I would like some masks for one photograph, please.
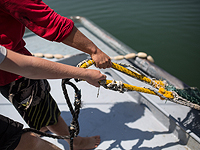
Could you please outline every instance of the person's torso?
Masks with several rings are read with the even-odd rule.
[[[25,46],[25,43],[23,39],[23,35],[26,27],[17,20],[7,13],[0,9],[0,44],[8,49],[15,51],[19,53],[27,55],[31,55],[26,49],[24,46]],[[21,78],[21,76],[10,73],[0,70],[0,86],[6,85],[7,84],[20,78]]]

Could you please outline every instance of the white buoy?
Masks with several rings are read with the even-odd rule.
[[[125,54],[124,58],[127,59],[135,58],[136,56],[136,54],[134,53],[130,53],[126,55]]]
[[[113,56],[110,57],[112,61],[114,58]]]
[[[64,57],[63,55],[59,54],[55,54],[54,56],[55,58],[60,59]]]
[[[153,60],[152,56],[148,55],[150,56],[147,56],[147,60],[153,63],[154,63],[154,58]]]
[[[41,53],[35,53],[34,56],[36,57],[40,57],[41,58],[45,56]]]
[[[140,52],[136,55],[140,58],[147,58],[147,54],[143,52]]]
[[[50,59],[55,57],[51,54],[44,54],[44,58],[45,57]]]
[[[124,56],[122,55],[118,55],[120,56],[115,56],[114,59],[116,60],[120,60],[124,59]]]

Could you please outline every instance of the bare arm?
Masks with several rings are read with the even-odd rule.
[[[76,67],[54,62],[39,58],[31,56],[27,56],[20,54],[17,53],[10,50],[7,50],[7,55],[4,60],[0,65],[0,69],[6,71],[21,75],[28,78],[37,79],[52,79],[73,78],[78,78],[86,80],[89,83],[95,86],[99,87],[98,81],[102,80],[106,78],[106,76],[100,73],[100,71],[89,69],[78,68]]]
[[[111,60],[110,57],[103,52],[90,40],[83,34],[74,26],[72,31],[68,37],[64,40],[63,41],[64,44],[71,46],[80,50],[84,52],[89,54],[96,64],[96,67],[101,68],[108,68],[112,66]]]
[[[0,6],[3,7],[6,12],[7,12],[17,20],[23,24],[33,32],[40,36],[41,37],[51,41],[63,42],[63,43],[78,49],[86,53],[90,54],[92,58],[96,64],[96,67],[103,68],[107,68],[112,66],[111,61],[109,56],[108,56],[104,53],[90,40],[83,34],[73,25],[73,21],[69,19],[58,14],[41,0],[31,0],[23,2],[23,1],[12,0],[12,5],[9,5],[3,1],[0,1]],[[16,30],[12,27],[11,32],[6,33],[11,33],[7,36],[13,36],[12,34],[12,30]],[[20,36],[16,36],[19,38],[15,38],[13,39],[23,38]],[[66,36],[67,38],[63,40]],[[31,9],[28,8],[33,8]]]

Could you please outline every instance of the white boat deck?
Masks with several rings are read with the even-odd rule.
[[[97,99],[97,93],[98,89],[90,85],[85,82],[81,82],[76,85],[81,89],[82,95],[83,106],[79,117],[80,129],[80,136],[86,136],[101,135],[101,143],[97,149],[103,149],[101,150],[110,149],[115,150],[125,149],[123,150],[132,149],[164,149],[168,150],[175,149],[189,149],[188,147],[179,143],[179,139],[160,122],[156,119],[152,113],[145,105],[141,105],[131,96],[127,93],[122,94],[118,92],[107,90],[101,87],[99,96]],[[56,100],[61,111],[61,114],[65,121],[69,124],[72,118],[67,105],[64,98],[61,87],[61,80],[49,80],[52,88],[51,92],[53,96]],[[0,96],[0,113],[11,118],[20,122],[25,123],[13,107],[7,100]],[[69,145],[63,140],[59,140],[48,138],[43,138],[57,145],[62,149],[69,150]],[[73,90],[69,85],[68,89],[69,95],[75,95]],[[73,103],[74,98],[73,96],[70,96]]]
[[[105,89],[102,87],[100,88],[99,97],[97,98],[98,89],[90,85],[84,81],[75,84],[81,89],[83,106],[82,107],[79,118],[80,128],[79,136],[86,136],[101,135],[101,143],[95,150],[135,150],[139,149],[144,150],[187,150],[191,149],[197,150],[199,146],[199,137],[189,131],[186,132],[177,122],[178,118],[184,119],[190,110],[190,108],[169,102],[162,101],[156,96],[134,92],[121,93]],[[51,42],[44,40],[34,35],[25,37],[25,41],[27,42],[27,48],[34,53],[40,52],[41,53],[61,54],[65,55],[68,54],[73,55],[81,52],[60,43]],[[72,118],[69,110],[64,98],[61,87],[61,80],[49,80],[51,87],[51,94],[55,99],[61,111],[61,114],[68,125]],[[22,123],[27,127],[28,127],[13,106],[0,94],[0,113]],[[120,80],[129,84],[148,87],[149,86],[114,70],[110,69],[100,70],[107,75],[107,79],[111,79]],[[99,39],[86,29],[80,25],[79,29],[110,56],[115,56],[120,55],[116,51]],[[69,145],[64,140],[60,140],[43,137],[45,139],[55,144],[62,149],[69,150]],[[72,57],[59,61],[62,63],[66,63],[72,65],[76,64],[80,57],[80,61],[86,58],[86,55],[80,55],[80,56]],[[72,88],[67,86],[68,92],[73,104],[74,96],[74,92]],[[126,60],[122,60],[123,63],[130,63]],[[91,68],[97,69],[93,65]],[[57,59],[51,59],[54,61]]]

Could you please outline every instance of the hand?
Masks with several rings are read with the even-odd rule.
[[[99,81],[106,79],[106,75],[102,74],[101,73],[99,70],[86,69],[87,71],[87,75],[84,80],[85,80],[90,84],[97,87],[100,87]]]
[[[96,67],[101,69],[102,67],[103,69],[112,67],[112,63],[110,57],[103,52],[99,49],[97,48],[96,52],[92,54],[91,53],[91,58],[94,60]]]
[[[71,46],[84,52],[88,54],[90,54],[91,57],[94,61],[96,65],[96,67],[101,68],[99,69],[103,68],[103,69],[112,67],[112,65],[110,57],[103,52],[90,40],[74,26],[72,31],[68,37],[62,41],[65,44]]]

